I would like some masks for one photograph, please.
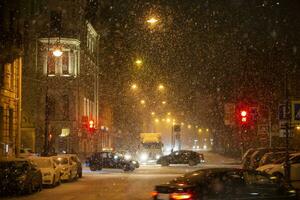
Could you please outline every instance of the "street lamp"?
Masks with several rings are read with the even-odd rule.
[[[137,59],[136,61],[135,59],[135,63],[137,66],[141,66],[143,63],[143,61],[141,59]]]
[[[154,116],[155,114],[155,112],[151,112],[151,115]]]
[[[159,91],[163,91],[165,89],[164,85],[160,84],[159,83],[158,89]]]
[[[132,84],[131,87],[132,90],[136,90],[137,89],[137,85],[136,84]]]
[[[166,101],[162,101],[162,104],[165,105],[166,103]]]
[[[140,102],[143,106],[145,104],[145,100],[141,100]]]
[[[148,23],[151,25],[155,25],[158,21],[159,20],[154,17],[152,17],[148,19],[147,22]]]
[[[58,57],[62,56],[63,52],[62,52],[61,48],[57,47],[52,51],[54,52],[52,52],[55,57]]]

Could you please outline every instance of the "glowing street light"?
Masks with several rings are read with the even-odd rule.
[[[168,112],[167,115],[170,116],[171,114],[171,112]]]
[[[201,127],[199,130],[198,128],[198,132],[201,133],[202,131]]]
[[[162,101],[162,104],[165,105],[166,103],[166,101]]]
[[[135,63],[137,66],[141,66],[143,63],[144,62],[140,59],[137,59],[135,62]]]
[[[158,21],[159,20],[154,17],[152,17],[146,21],[148,22],[146,23],[150,23],[148,24],[153,25],[157,23]]]
[[[55,57],[59,57],[62,56],[63,52],[62,52],[61,48],[58,47],[53,50],[53,54]]]
[[[151,115],[154,116],[155,114],[155,112],[151,112]]]
[[[171,122],[171,120],[172,119],[168,118],[166,120],[167,123]]]
[[[206,132],[209,132],[209,129],[207,127]]]
[[[160,84],[158,87],[158,89],[159,91],[163,91],[165,89],[164,85]]]
[[[191,129],[192,126],[189,124],[188,127],[188,129]]]
[[[141,100],[140,102],[143,106],[145,104],[145,100]]]
[[[132,84],[131,87],[132,90],[136,90],[138,86],[136,85],[138,84]]]
[[[156,117],[155,122],[158,123],[159,121],[158,117],[157,119]]]

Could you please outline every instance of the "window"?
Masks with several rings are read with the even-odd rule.
[[[4,86],[4,64],[2,63],[0,63],[0,86]]]
[[[244,175],[244,179],[247,185],[258,185],[273,184],[272,180],[269,177],[259,173],[251,172],[245,172]]]
[[[55,119],[56,114],[55,111],[56,111],[55,106],[57,105],[55,105],[56,103],[54,98],[49,98],[48,96],[48,106],[47,104],[48,111],[48,115],[49,119]]]
[[[64,49],[63,52],[62,56],[58,57],[56,57],[54,56],[52,50],[54,49],[50,49],[50,50],[47,54],[47,58],[46,67],[48,76],[61,75],[65,76],[68,75],[76,75],[77,71],[76,71],[78,63],[77,58],[78,60],[78,55],[77,51],[70,50],[68,49]]]
[[[13,117],[14,112],[13,114],[13,109],[11,108],[9,108],[9,138],[10,142],[13,142],[13,119],[14,115]]]
[[[69,73],[69,54],[70,52],[68,51],[66,52],[64,52],[62,56],[62,74],[64,75],[68,75]]]
[[[4,110],[2,106],[0,106],[0,142],[3,142],[3,138],[4,130],[3,132],[4,127],[4,123],[3,116]]]
[[[56,69],[55,71],[56,65],[56,60],[51,51],[49,51],[47,55],[47,74],[50,75],[55,75]]]
[[[64,95],[62,98],[63,100],[63,114],[62,112],[63,116],[63,119],[69,119],[69,99],[68,95]]]

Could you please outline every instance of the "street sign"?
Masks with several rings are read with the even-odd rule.
[[[300,123],[300,101],[292,101],[291,105],[292,107],[292,123]]]

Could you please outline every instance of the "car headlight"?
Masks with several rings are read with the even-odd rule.
[[[140,157],[140,160],[143,161],[147,161],[148,159],[148,154],[144,153],[142,153]]]
[[[124,160],[130,160],[131,159],[131,155],[129,154],[125,154],[124,158],[126,159]]]
[[[137,164],[137,162],[136,161],[132,161],[133,164]]]
[[[159,159],[160,157],[161,156],[157,154],[156,157],[156,159]]]

